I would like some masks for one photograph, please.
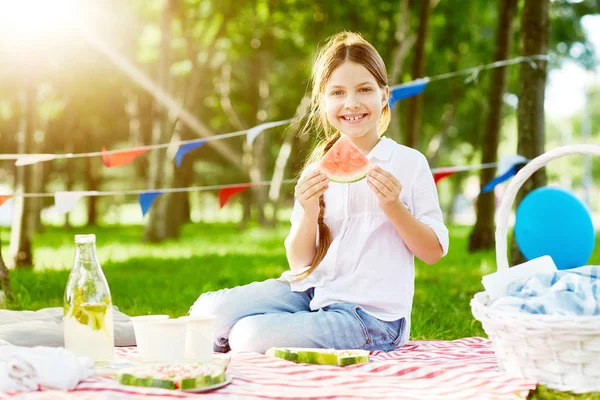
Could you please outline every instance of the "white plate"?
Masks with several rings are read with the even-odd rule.
[[[217,389],[225,386],[232,382],[232,377],[228,376],[225,381],[220,383],[208,386],[198,387],[199,388],[186,389],[180,390],[183,392],[198,393],[205,392]]]

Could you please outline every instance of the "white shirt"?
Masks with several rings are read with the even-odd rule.
[[[364,179],[354,183],[346,184],[331,182],[324,195],[325,207],[324,221],[331,230],[332,242],[323,260],[308,278],[290,285],[293,291],[303,291],[314,287],[314,297],[309,305],[313,311],[335,303],[353,303],[380,320],[393,321],[404,317],[409,327],[414,289],[414,255],[406,246],[391,222],[381,209],[375,194]],[[433,229],[443,250],[443,255],[447,254],[449,242],[447,229],[444,224],[434,180],[426,158],[418,151],[399,144],[393,140],[383,137],[367,156],[371,163],[380,166],[394,175],[403,186],[399,198],[415,218]],[[291,218],[291,230],[284,243],[287,249],[303,215],[303,209],[296,200]],[[281,276],[291,282],[295,276],[292,271],[287,271]]]

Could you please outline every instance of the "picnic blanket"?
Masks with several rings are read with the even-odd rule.
[[[227,399],[241,398],[260,399],[420,399],[496,399],[525,398],[536,385],[534,381],[509,376],[498,369],[490,340],[476,337],[449,341],[411,341],[400,349],[390,352],[373,352],[369,364],[340,367],[317,365],[297,364],[256,353],[241,353],[232,357],[227,372],[233,379],[229,385],[207,393],[195,394],[151,388],[142,388],[118,385],[111,377],[99,376],[89,378],[78,385],[75,391],[68,392],[54,391],[26,393],[18,395],[18,400],[41,399],[113,400],[120,399],[136,400],[144,398],[183,399],[204,398]],[[115,348],[120,357],[133,358],[138,356],[135,347]],[[17,394],[5,393],[0,395],[0,400],[14,400]]]

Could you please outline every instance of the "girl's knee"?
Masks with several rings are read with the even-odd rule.
[[[194,316],[204,316],[217,315],[221,309],[222,310],[224,305],[222,303],[223,297],[222,293],[225,289],[214,292],[207,292],[202,294],[195,302],[190,309],[189,315]]]
[[[264,353],[270,346],[268,342],[267,334],[261,326],[259,322],[261,316],[251,316],[243,318],[236,323],[231,330],[229,337],[229,345],[232,351],[237,352],[253,352]]]

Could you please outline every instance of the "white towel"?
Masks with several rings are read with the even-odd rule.
[[[7,345],[9,346],[0,346],[0,391],[11,391],[26,392],[51,389],[62,390],[73,390],[79,382],[95,374],[93,367],[94,363],[92,359],[84,357],[78,357],[73,353],[63,348],[37,347],[31,348]]]
[[[534,314],[542,314],[572,316],[591,316],[600,315],[600,266],[589,265],[581,267],[553,272],[539,273],[528,278],[515,281],[508,286],[507,295],[499,298],[492,303],[492,307],[511,312],[524,312]]]

